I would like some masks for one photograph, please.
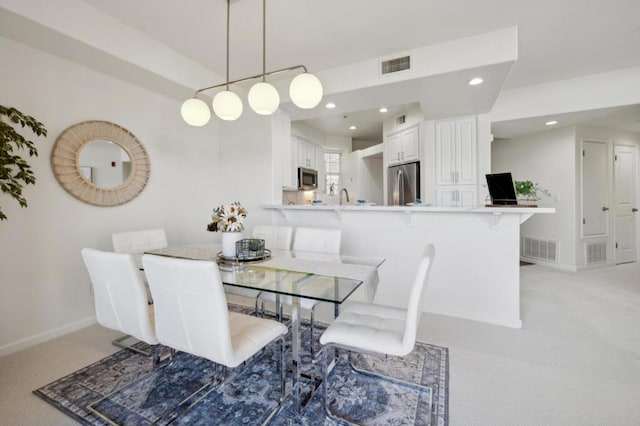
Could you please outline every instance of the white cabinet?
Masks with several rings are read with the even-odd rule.
[[[391,165],[415,161],[419,161],[419,129],[417,126],[401,132],[388,136],[387,141],[387,151],[388,165]]]
[[[476,118],[471,116],[463,118],[439,121],[435,122],[435,157],[436,185],[476,185],[476,160],[477,141],[476,133]]]
[[[476,117],[463,117],[452,119],[435,121],[433,125],[434,160],[435,186],[435,196],[437,205],[447,207],[469,207],[477,205],[477,150]]]
[[[300,138],[294,137],[296,149],[297,167],[301,167],[308,168],[316,170],[318,169],[318,159],[317,159],[320,149],[317,145],[313,143]]]

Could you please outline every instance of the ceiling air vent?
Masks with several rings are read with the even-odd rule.
[[[381,62],[381,74],[383,75],[397,72],[405,70],[410,69],[410,56],[401,57]]]
[[[406,121],[406,116],[404,113],[403,115],[397,116],[396,119],[396,125],[401,125],[405,123]]]

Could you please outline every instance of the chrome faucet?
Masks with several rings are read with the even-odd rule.
[[[342,188],[340,192],[339,205],[343,205],[342,198],[342,192],[344,192],[346,197],[346,202],[349,203],[349,196],[348,192],[346,188]]]

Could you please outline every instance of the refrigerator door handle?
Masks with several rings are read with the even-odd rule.
[[[404,201],[404,174],[401,168],[397,173],[399,199],[398,200],[398,205],[402,206],[405,204]]]

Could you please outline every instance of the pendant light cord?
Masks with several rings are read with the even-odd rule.
[[[263,68],[263,72],[262,81],[265,82],[266,80],[266,0],[263,0]]]
[[[230,0],[227,0],[227,18],[226,27],[227,25],[226,32],[226,86],[226,90],[229,91],[229,39],[230,29],[229,31],[230,25]]]

